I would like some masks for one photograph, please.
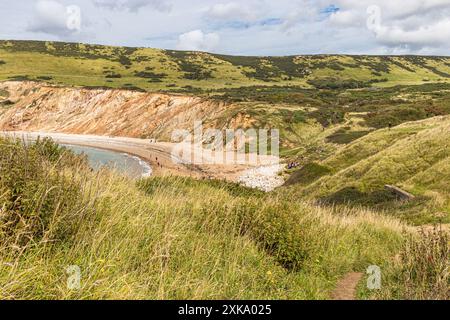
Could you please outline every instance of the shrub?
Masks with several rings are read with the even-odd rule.
[[[384,128],[390,126],[396,126],[405,122],[410,121],[415,121],[427,118],[427,113],[424,107],[411,106],[407,105],[405,106],[391,106],[378,111],[369,113],[365,118],[368,126],[376,128]]]
[[[167,74],[163,73],[156,73],[148,71],[141,71],[139,72],[135,72],[135,76],[138,77],[143,78],[150,79],[154,82],[162,82],[162,78],[163,79],[167,77]]]
[[[132,84],[126,84],[120,89],[127,90],[135,91],[140,92],[146,92],[146,90],[136,86]]]
[[[35,242],[45,237],[49,240],[65,240],[74,234],[77,225],[81,220],[86,211],[82,204],[82,190],[76,174],[67,174],[63,172],[62,168],[69,166],[81,168],[84,162],[71,153],[55,144],[49,139],[39,140],[35,143],[25,145],[18,141],[7,139],[0,139],[0,200],[2,204],[0,220],[0,243],[9,244],[11,248],[26,246],[30,241]]]
[[[302,223],[299,223],[299,215],[304,215],[300,211],[293,215],[292,206],[286,203],[279,204],[273,202],[264,204],[250,200],[235,209],[239,218],[238,222],[241,227],[241,233],[248,235],[256,241],[266,252],[275,257],[278,262],[285,268],[292,271],[299,271],[304,266],[304,262],[308,259],[312,245],[305,245],[308,241],[308,231],[304,226],[310,222],[304,216]]]
[[[186,73],[184,76],[185,79],[192,80],[206,80],[212,78],[213,78],[212,73],[211,71],[207,70],[203,70],[199,68],[200,69],[197,69],[192,72]]]
[[[2,107],[6,107],[6,108],[11,106],[14,105],[14,102],[8,99],[7,100],[1,101],[0,102],[0,106]]]
[[[30,80],[30,77],[27,75],[14,75],[16,76],[12,76],[8,78],[9,80],[14,81],[26,81]]]
[[[332,194],[322,198],[320,200],[321,203],[329,205],[338,205],[369,206],[374,206],[383,204],[399,200],[396,196],[388,190],[382,189],[375,190],[371,192],[363,192],[355,187],[346,187]]]
[[[339,90],[346,89],[355,89],[360,88],[371,87],[369,82],[360,81],[352,79],[348,79],[326,78],[319,78],[317,79],[311,79],[306,82],[311,85],[318,89],[327,89],[334,90],[341,89]]]
[[[0,89],[0,97],[3,97],[8,98],[10,95],[8,91],[3,89]]]
[[[48,81],[52,80],[53,78],[50,76],[39,76],[38,75],[37,80]]]

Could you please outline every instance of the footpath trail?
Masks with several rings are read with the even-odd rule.
[[[363,276],[363,273],[358,273],[352,272],[344,276],[338,283],[336,287],[331,296],[332,300],[356,300],[356,289],[358,284],[361,280]]]
[[[353,272],[347,274],[338,282],[334,291],[332,292],[331,297],[332,300],[356,300],[356,296],[357,286],[365,274]],[[409,231],[418,232],[423,232],[427,233],[437,231],[435,230],[440,230],[444,232],[450,233],[450,224],[443,224],[438,226],[434,225],[427,225],[416,227],[412,227]]]

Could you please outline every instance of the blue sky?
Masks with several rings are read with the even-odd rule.
[[[283,55],[333,53],[350,54],[415,54],[448,55],[450,47],[450,0],[272,0],[250,0],[242,1],[208,0],[31,0],[15,1],[3,0],[0,4],[0,39],[13,39],[57,40],[104,44],[188,50],[198,50],[229,54],[252,55]]]

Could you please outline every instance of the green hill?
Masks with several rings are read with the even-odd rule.
[[[378,130],[341,148],[330,156],[315,165],[315,176],[309,178],[305,186],[303,182],[302,194],[311,198],[320,199],[326,203],[350,205],[362,205],[381,208],[407,220],[418,224],[439,221],[443,218],[446,222],[450,221],[450,189],[448,183],[449,178],[450,150],[450,116],[432,118],[416,122],[408,122],[394,128]],[[412,203],[402,204],[383,187],[388,184],[398,186],[418,197]],[[311,165],[295,173],[300,184],[305,180],[304,170],[311,171]]]
[[[276,85],[324,88],[355,88],[373,86],[382,87],[417,84],[432,82],[450,82],[450,57],[392,56],[348,56],[334,55],[271,57],[248,57],[230,56],[198,52],[188,52],[142,48],[131,48],[56,42],[22,41],[0,41],[0,80],[13,79],[22,79],[39,80],[70,85],[139,88],[143,90],[190,91],[202,89],[211,90],[259,85],[272,86]]]

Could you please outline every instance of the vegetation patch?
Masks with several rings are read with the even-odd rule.
[[[358,188],[354,187],[346,187],[328,196],[320,198],[318,202],[329,205],[353,205],[374,206],[390,202],[399,200],[398,197],[391,192],[387,190],[383,189],[376,190],[372,192],[361,192]]]
[[[105,74],[105,78],[111,79],[115,79],[122,78],[122,75],[118,73],[116,73],[113,71],[105,71],[104,74]]]
[[[16,76],[12,76],[8,78],[11,81],[26,81],[33,80],[27,75],[14,75]]]
[[[8,108],[12,106],[13,104],[14,106],[14,102],[8,99],[1,101],[0,102],[0,107],[4,108]]]
[[[385,128],[391,126],[396,126],[405,122],[410,121],[415,121],[427,118],[430,114],[423,108],[405,105],[401,105],[399,106],[390,106],[383,108],[375,112],[368,113],[365,117],[366,123],[369,127],[380,128]]]
[[[148,79],[150,79],[151,82],[162,82],[163,80],[163,79],[167,78],[167,74],[163,73],[156,73],[149,71],[138,71],[140,72],[135,72],[135,76],[138,77]]]
[[[310,79],[306,82],[317,89],[340,90],[345,89],[354,89],[370,87],[372,82],[367,82],[350,79],[328,78],[318,78],[314,79]]]
[[[84,166],[83,158],[78,158],[65,149],[60,147],[48,139],[40,140],[29,146],[23,146],[20,142],[1,138],[0,143],[0,166],[1,176],[0,183],[2,210],[0,229],[0,241],[21,247],[27,246],[30,241],[38,241],[44,237],[53,241],[57,240],[61,241],[74,235],[78,224],[87,213],[85,210],[77,211],[76,209],[83,200],[79,180],[74,176],[67,176],[57,171],[52,173],[52,167],[61,168],[65,166],[71,167]],[[54,214],[58,210],[60,214],[56,224],[51,226],[55,219]]]
[[[326,138],[327,142],[331,143],[342,144],[348,144],[370,133],[372,131],[351,131],[343,129],[339,129],[338,131],[331,135]]]
[[[38,75],[37,80],[44,81],[49,81],[53,79],[53,77],[49,76],[39,76]]]
[[[308,163],[298,170],[292,173],[287,181],[286,180],[285,186],[289,186],[297,184],[304,186],[310,184],[324,176],[332,173],[331,168],[315,163]]]
[[[7,98],[11,95],[10,94],[7,90],[4,89],[0,89],[0,97]]]
[[[208,64],[208,61],[203,61],[203,63],[197,62],[197,57],[196,53],[192,52],[174,51],[166,51],[166,55],[167,54],[177,63],[180,68],[184,73],[183,78],[190,80],[205,80],[213,78],[212,71],[207,68]]]
[[[142,92],[146,92],[146,90],[142,88],[135,86],[132,84],[126,84],[120,89],[135,91]]]

